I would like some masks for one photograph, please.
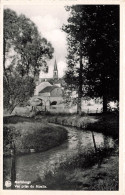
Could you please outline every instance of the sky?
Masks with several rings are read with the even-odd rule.
[[[54,58],[48,62],[49,69],[48,74],[46,74],[41,71],[40,76],[40,78],[49,78],[53,76],[53,68],[55,60],[56,58],[57,64],[59,77],[62,77],[64,74],[65,69],[66,71],[66,61],[67,49],[66,34],[61,29],[63,24],[64,24],[67,22],[68,14],[65,9],[63,5],[50,5],[52,6],[44,5],[9,5],[4,7],[5,8],[9,8],[13,10],[18,14],[23,14],[27,17],[31,19],[36,25],[41,35],[47,39],[49,41],[50,41],[54,49]]]

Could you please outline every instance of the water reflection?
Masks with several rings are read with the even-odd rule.
[[[45,152],[38,153],[34,153],[27,155],[21,156],[16,158],[16,177],[18,181],[22,181],[23,180],[28,181],[32,181],[37,180],[38,176],[42,179],[43,178],[45,173],[49,170],[54,170],[56,166],[57,167],[59,166],[59,162],[64,162],[68,160],[79,153],[86,151],[89,149],[94,149],[92,134],[90,131],[85,131],[77,130],[76,128],[72,127],[66,127],[66,128],[68,132],[68,139],[66,142],[59,146]],[[97,147],[100,146],[104,146],[113,147],[114,143],[112,138],[105,136],[101,133],[98,133],[94,132],[95,139]],[[4,165],[6,165],[9,170],[10,164],[10,158],[5,158],[4,161]]]

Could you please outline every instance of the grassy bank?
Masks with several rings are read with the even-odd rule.
[[[45,184],[47,185],[47,189],[52,190],[87,190],[89,191],[94,190],[99,191],[104,190],[111,191],[111,190],[115,191],[119,189],[118,180],[119,167],[118,160],[118,146],[116,142],[116,146],[113,150],[113,148],[98,148],[98,154],[97,154],[93,151],[92,150],[86,153],[79,154],[67,162],[60,163],[60,167],[56,170],[56,169],[52,171],[47,172],[43,181],[40,180],[35,182],[41,184]]]
[[[108,136],[111,136],[116,139],[116,144],[115,148],[110,150],[105,148],[96,155],[92,150],[90,153],[78,155],[75,159],[73,159],[69,162],[60,165],[60,168],[56,171],[47,173],[45,179],[43,182],[48,183],[48,188],[54,190],[54,189],[63,190],[83,190],[94,191],[92,190],[99,191],[117,191],[119,187],[119,154],[118,150],[119,140],[118,142],[119,134],[119,115],[111,113],[106,115],[100,114],[79,116],[75,115],[60,115],[50,116],[52,115],[44,116],[38,116],[35,118],[39,119],[44,120],[45,117],[48,122],[69,126],[73,126],[85,130],[90,130],[103,133]]]
[[[111,113],[103,115],[104,114],[87,115],[79,116],[75,114],[71,115],[72,114],[67,115],[63,114],[57,115],[52,115],[48,113],[48,115],[40,115],[36,116],[37,121],[38,119],[42,121],[42,120],[46,121],[45,120],[51,123],[53,123],[69,126],[77,127],[82,129],[95,131],[100,132],[104,133],[102,134],[113,136],[114,138],[118,138],[119,136],[119,116],[115,114]]]
[[[62,113],[58,114],[52,114],[48,112],[47,113],[43,113],[36,116],[35,115],[31,118],[22,117],[18,116],[4,117],[4,123],[12,123],[23,122],[24,120],[28,122],[29,121],[36,121],[46,123],[53,123],[62,125],[67,126],[71,126],[87,130],[90,130],[103,133],[103,134],[114,137],[115,138],[119,138],[119,115],[114,113],[110,113],[106,114],[105,115],[101,113],[93,114],[84,114],[84,112],[82,116],[79,116],[75,114],[66,114]]]
[[[3,133],[4,141],[4,156],[6,156],[10,155],[11,142],[13,139],[15,144],[16,150],[16,154],[22,154],[29,153],[31,148],[35,150],[35,152],[44,151],[56,146],[57,146],[64,142],[67,138],[67,131],[62,127],[54,127],[51,125],[49,125],[49,126],[45,124],[34,120],[35,119],[27,118],[16,117],[12,116],[14,117],[8,117],[4,118],[4,129]]]
[[[66,115],[55,116],[49,115],[40,115],[34,118],[26,118],[13,116],[4,118],[4,155],[9,155],[10,147],[9,140],[14,139],[16,147],[17,154],[28,153],[30,149],[35,149],[35,151],[44,151],[60,144],[67,138],[67,133],[65,129],[50,125],[51,124],[47,125],[48,122],[77,127],[84,129],[92,130],[100,132],[118,138],[118,116],[114,115],[102,115],[88,116]],[[54,166],[53,171],[46,172],[44,180],[34,181],[37,185],[46,185],[48,190],[97,190],[118,190],[118,177],[119,169],[118,148],[118,141],[116,138],[115,144],[115,148],[99,148],[97,153],[93,150],[77,154],[77,155],[65,162],[60,161],[58,167]]]

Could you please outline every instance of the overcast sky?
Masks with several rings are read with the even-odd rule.
[[[27,17],[31,19],[36,25],[37,26],[39,31],[43,37],[44,37],[49,41],[50,41],[55,50],[54,54],[54,58],[48,63],[49,67],[49,73],[47,74],[41,72],[40,77],[52,77],[53,75],[53,67],[55,59],[56,58],[58,68],[59,76],[60,77],[62,77],[66,68],[66,60],[65,58],[67,53],[66,44],[66,35],[61,29],[62,25],[67,22],[68,14],[63,6],[64,5],[53,5],[49,6],[45,5],[29,5],[11,5],[3,7],[5,8],[9,8],[13,10],[18,14],[23,14]]]

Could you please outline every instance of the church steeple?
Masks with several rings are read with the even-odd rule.
[[[56,60],[55,60],[53,73],[53,79],[58,79],[58,72]]]

